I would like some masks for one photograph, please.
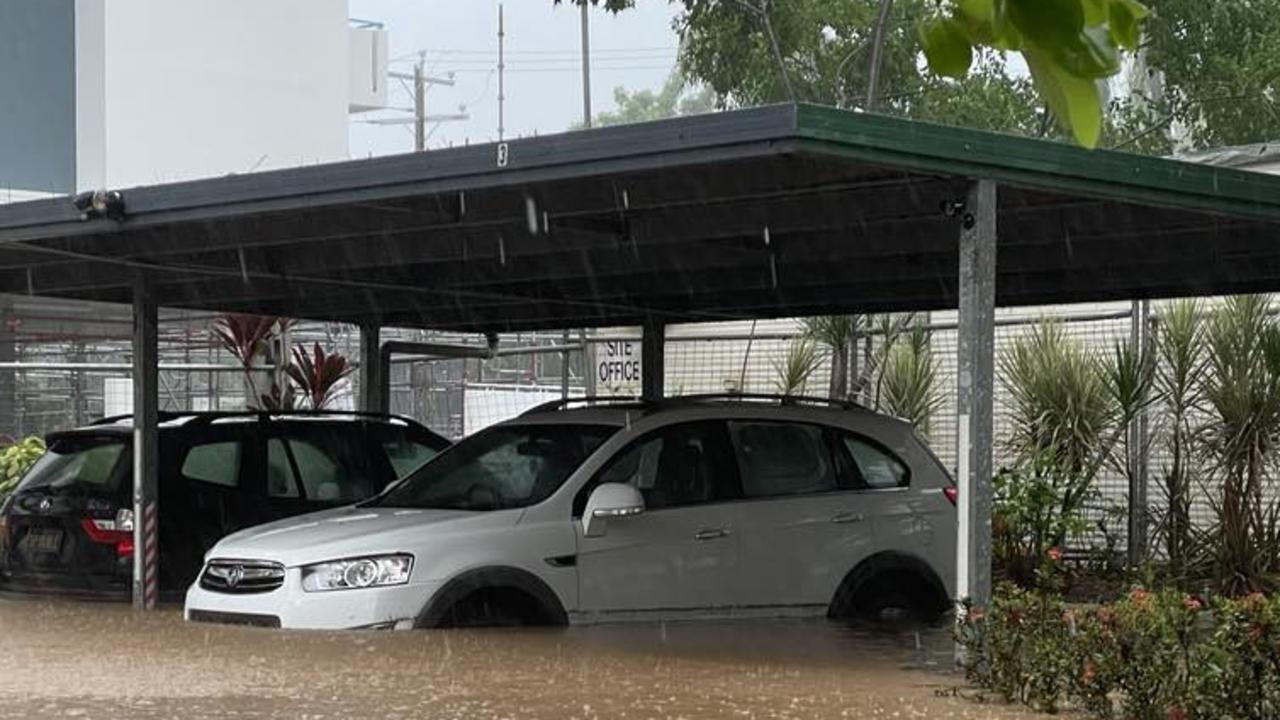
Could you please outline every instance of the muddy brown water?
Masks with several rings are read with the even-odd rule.
[[[952,647],[943,628],[901,629],[893,633],[874,632],[820,620],[757,620],[605,625],[556,629],[501,629],[399,632],[297,632],[183,623],[177,607],[140,614],[123,605],[0,598],[0,718],[377,718],[586,720],[596,718],[1036,718],[1012,707],[978,703],[949,694],[960,681],[950,670]]]

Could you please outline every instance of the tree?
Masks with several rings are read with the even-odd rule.
[[[627,124],[709,112],[715,109],[715,94],[710,88],[704,87],[694,89],[676,72],[669,75],[662,88],[656,93],[651,90],[629,91],[623,87],[614,88],[615,111],[598,113],[593,119],[593,126],[609,126]]]
[[[1147,70],[1154,75],[1155,97],[1143,92],[1123,103],[1120,109],[1127,112],[1146,110],[1148,137],[1180,136],[1183,145],[1191,149],[1271,141],[1280,136],[1280,35],[1280,0],[1258,0],[1205,3],[1195,0],[1148,0],[1153,16],[1143,25],[1143,57]],[[1173,148],[1167,141],[1154,147],[1161,152]]]
[[[681,41],[679,64],[682,75],[712,88],[721,106],[750,106],[795,100],[907,116],[916,119],[1031,134],[1043,132],[1041,107],[1030,81],[1009,74],[998,52],[980,51],[972,72],[960,82],[919,72],[919,41],[914,28],[934,11],[935,0],[897,0],[887,7],[882,0],[744,0],[725,2],[706,0],[679,0],[685,9],[675,22]],[[873,52],[880,46],[876,96],[869,99]],[[631,3],[603,0],[600,5],[614,11],[627,8]],[[886,24],[878,46],[876,31],[884,9]]]

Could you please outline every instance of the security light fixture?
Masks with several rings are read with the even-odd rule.
[[[81,220],[103,217],[117,221],[123,220],[125,216],[125,205],[123,195],[118,191],[96,190],[79,193],[73,197],[73,205],[80,214]]]

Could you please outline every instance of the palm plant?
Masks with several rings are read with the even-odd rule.
[[[915,314],[911,313],[902,314],[884,314],[868,318],[869,334],[870,339],[862,375],[859,379],[859,385],[865,389],[866,401],[872,407],[878,410],[883,409],[885,369],[901,338],[912,328],[920,325]]]
[[[849,353],[858,328],[858,317],[853,315],[836,315],[804,318],[802,322],[805,338],[829,347],[832,363],[829,387],[829,397],[833,399],[845,399],[849,393],[848,383]]]
[[[1077,517],[1086,501],[1095,494],[1093,482],[1104,465],[1123,467],[1123,438],[1132,419],[1151,402],[1154,371],[1153,356],[1126,343],[1117,343],[1110,354],[1097,356],[1067,334],[1059,323],[1043,322],[1002,352],[998,362],[1009,400],[1009,413],[1013,426],[1006,443],[1020,469],[1046,481],[1058,499],[1055,512],[1060,520]],[[1059,529],[1073,527],[1071,522],[1054,522]],[[1066,538],[1060,536],[1052,539],[1059,544]]]
[[[790,344],[786,356],[781,360],[775,360],[773,365],[777,376],[775,384],[779,393],[786,396],[801,395],[809,378],[821,364],[823,359],[814,342],[808,339],[801,339]]]
[[[319,343],[315,343],[311,354],[307,353],[303,346],[293,348],[293,363],[289,365],[286,371],[289,377],[298,387],[312,409],[325,409],[333,399],[340,382],[355,370],[340,353],[326,353],[321,347]]]
[[[1221,485],[1221,494],[1210,494],[1210,503],[1215,513],[1214,552],[1223,590],[1231,594],[1268,588],[1278,564],[1274,545],[1276,508],[1263,505],[1263,488],[1280,434],[1280,331],[1270,313],[1270,298],[1261,294],[1230,297],[1211,317],[1205,331],[1208,372],[1204,374],[1203,395],[1210,418],[1198,438],[1204,453],[1206,471]]]
[[[999,354],[998,365],[1002,380],[1007,390],[1012,430],[1007,440],[1008,448],[1015,457],[1043,457],[1047,452],[1066,474],[1077,478],[1091,465],[1097,448],[1102,445],[1108,423],[1113,414],[1111,399],[1101,367],[1094,355],[1074,338],[1067,336],[1061,323],[1045,321],[1034,327],[1028,336],[1020,338]]]
[[[1155,526],[1155,537],[1162,541],[1171,574],[1178,579],[1185,575],[1192,542],[1191,508],[1193,483],[1196,478],[1192,456],[1195,436],[1193,417],[1200,405],[1203,379],[1207,369],[1201,304],[1194,300],[1183,300],[1174,303],[1161,315],[1156,349],[1158,360],[1155,378],[1156,392],[1164,402],[1165,432],[1169,461],[1161,478],[1166,510]]]
[[[903,341],[892,343],[881,367],[879,403],[884,410],[908,421],[923,434],[927,435],[930,421],[944,403],[944,396],[937,384],[937,375],[930,344],[931,334],[927,328],[917,324],[907,332]]]

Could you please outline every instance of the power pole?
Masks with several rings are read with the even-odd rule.
[[[504,51],[505,39],[503,5],[499,3],[498,12],[498,63],[497,67],[498,79],[498,92],[497,96],[498,108],[498,126],[497,131],[499,141],[503,140],[505,131],[504,120],[505,91],[504,78],[505,72]]]
[[[590,70],[589,16],[589,0],[581,0],[581,28],[582,62],[583,104],[583,117],[584,127],[590,128],[592,124]]]
[[[416,152],[426,151],[427,124],[470,119],[469,114],[465,111],[465,107],[460,107],[460,112],[431,115],[426,114],[426,91],[428,86],[435,85],[453,86],[455,82],[451,74],[447,77],[430,76],[425,73],[425,53],[423,52],[414,66],[413,73],[389,72],[389,77],[412,83],[412,88],[406,87],[413,94],[413,107],[389,107],[385,109],[401,112],[411,113],[413,117],[383,117],[355,121],[362,123],[376,125],[412,125],[414,133],[414,148]]]
[[[414,128],[415,152],[424,152],[426,145],[426,130],[424,59],[424,53],[420,53],[418,62],[414,66],[413,80],[414,108]]]

